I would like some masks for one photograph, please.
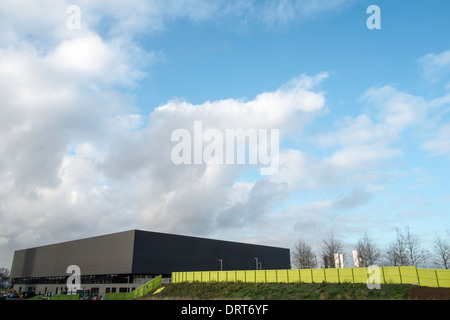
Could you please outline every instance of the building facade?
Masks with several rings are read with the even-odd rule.
[[[88,289],[100,295],[109,292],[122,292],[131,291],[155,277],[162,274],[165,281],[170,281],[171,273],[177,271],[249,270],[258,268],[271,269],[290,269],[290,249],[226,241],[154,232],[138,230],[131,230],[122,232],[15,251],[11,271],[11,278],[14,290],[21,292],[32,291],[43,293],[59,294],[67,292],[67,282],[73,271],[68,267],[75,266],[80,270],[81,289]]]

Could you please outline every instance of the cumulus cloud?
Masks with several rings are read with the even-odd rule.
[[[0,214],[2,222],[9,227],[1,233],[4,245],[13,249],[124,229],[136,228],[201,235],[212,233],[219,228],[233,228],[249,224],[265,214],[295,186],[290,175],[281,175],[276,179],[256,180],[248,184],[239,183],[237,179],[247,166],[175,165],[170,158],[172,148],[171,133],[178,128],[192,129],[193,121],[201,121],[205,127],[219,130],[234,129],[265,128],[286,129],[285,134],[292,134],[322,111],[325,105],[324,93],[316,90],[326,75],[309,76],[303,75],[271,92],[264,92],[249,100],[227,99],[194,105],[186,101],[169,101],[157,108],[147,117],[139,115],[127,95],[117,91],[116,87],[132,87],[143,76],[137,57],[148,55],[136,48],[120,45],[120,38],[106,40],[93,32],[85,32],[77,37],[65,39],[43,53],[32,42],[1,49],[0,70],[3,110],[0,153],[1,199]],[[281,160],[281,173],[291,163]]]
[[[429,103],[420,97],[411,95],[389,86],[377,88],[371,88],[362,94],[362,101],[369,106],[367,113],[362,113],[353,117],[348,116],[335,122],[333,129],[328,133],[321,134],[313,139],[319,147],[329,150],[333,150],[331,154],[323,159],[323,164],[330,167],[336,172],[361,172],[382,167],[390,161],[403,155],[404,150],[398,145],[404,138],[411,128],[425,125],[428,114]]]
[[[364,93],[363,98],[374,105],[377,109],[378,116],[378,120],[386,124],[389,128],[395,132],[400,132],[408,127],[422,122],[427,116],[427,105],[425,101],[422,97],[416,96],[402,92],[390,86],[386,86],[379,88],[371,88]]]
[[[328,152],[323,156],[315,156],[304,151],[282,146],[278,174],[262,177],[253,174],[255,167],[247,165],[175,165],[171,158],[173,130],[184,128],[192,132],[195,121],[201,121],[205,129],[280,129],[280,140],[301,136],[316,118],[324,115],[328,103],[320,87],[329,74],[301,75],[276,88],[246,99],[232,98],[195,104],[182,100],[167,101],[148,115],[142,115],[129,94],[152,69],[147,68],[164,53],[144,50],[134,39],[142,33],[164,30],[174,19],[211,20],[227,15],[263,21],[290,22],[296,17],[304,19],[339,8],[348,1],[276,1],[261,6],[255,2],[229,1],[95,1],[77,1],[81,10],[81,30],[71,30],[66,27],[68,1],[1,2],[0,7],[0,109],[0,220],[3,227],[0,231],[1,263],[7,264],[15,249],[135,228],[206,236],[215,235],[237,240],[245,234],[246,240],[289,246],[285,237],[295,238],[297,232],[309,233],[327,219],[332,222],[342,218],[333,211],[356,207],[373,199],[371,190],[365,183],[373,181],[369,175],[383,163],[401,154],[396,144],[407,129],[427,116],[427,101],[389,87],[373,88],[365,92],[364,99],[374,107],[375,113],[345,118],[324,134],[311,140]],[[282,207],[293,191],[308,194],[312,190],[340,190],[325,199],[305,200],[305,204]],[[425,145],[428,150],[434,150],[447,140],[445,127],[436,140]]]
[[[422,70],[424,77],[428,79],[433,82],[441,80],[442,78],[450,73],[450,49],[437,54],[433,53],[429,53],[418,59],[418,62]]]
[[[175,165],[171,159],[171,150],[176,144],[170,140],[172,131],[182,127],[192,132],[194,121],[202,121],[203,128],[213,128],[223,132],[227,129],[276,128],[285,128],[295,116],[301,119],[303,113],[312,113],[325,107],[323,95],[306,89],[301,81],[289,89],[282,88],[273,92],[262,93],[252,100],[246,101],[231,99],[209,102],[199,105],[194,105],[184,101],[171,101],[159,107],[150,115],[147,127],[142,131],[124,136],[110,144],[103,171],[110,177],[121,179],[125,177],[137,177],[148,182],[148,188],[144,189],[148,203],[144,204],[142,211],[143,218],[157,228],[188,230],[196,226],[196,232],[228,224],[235,216],[247,221],[266,212],[265,201],[269,206],[277,197],[281,183],[263,180],[255,182],[249,187],[242,189],[243,185],[234,181],[246,166],[234,165]],[[241,190],[247,190],[245,202],[234,200],[237,186]],[[261,206],[259,211],[254,205]],[[280,170],[284,170],[284,161]]]

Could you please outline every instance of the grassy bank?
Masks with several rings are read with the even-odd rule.
[[[371,300],[386,299],[390,300],[401,299],[414,299],[416,291],[422,289],[415,286],[409,285],[394,284],[390,285],[381,285],[381,289],[368,289],[365,284],[307,283],[252,283],[230,282],[219,282],[205,283],[196,282],[192,283],[174,283],[165,285],[164,289],[161,293],[147,298],[156,299],[225,299],[274,300]],[[440,290],[437,297],[430,297],[433,299],[443,299],[444,295],[439,297],[440,292],[444,292],[447,296],[450,290]]]

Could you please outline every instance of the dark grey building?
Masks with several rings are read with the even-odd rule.
[[[242,243],[138,230],[131,230],[122,232],[15,251],[11,271],[11,278],[15,290],[58,293],[64,292],[69,274],[66,269],[72,265],[79,266],[81,275],[81,287],[100,293],[132,290],[156,276],[162,274],[164,278],[169,278],[172,272],[179,271],[198,271],[227,270],[247,270],[256,269],[256,261],[264,269],[290,269],[290,249],[267,246]]]

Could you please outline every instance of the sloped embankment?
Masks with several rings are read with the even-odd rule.
[[[165,285],[164,290],[159,294],[146,298],[150,299],[237,299],[260,300],[390,300],[421,299],[450,300],[450,288],[435,288],[419,287],[410,285],[394,284],[382,284],[380,289],[368,289],[365,284],[357,284],[345,283],[341,284],[329,283],[255,283],[229,282],[211,282],[207,283],[195,282],[191,283],[173,283]]]

